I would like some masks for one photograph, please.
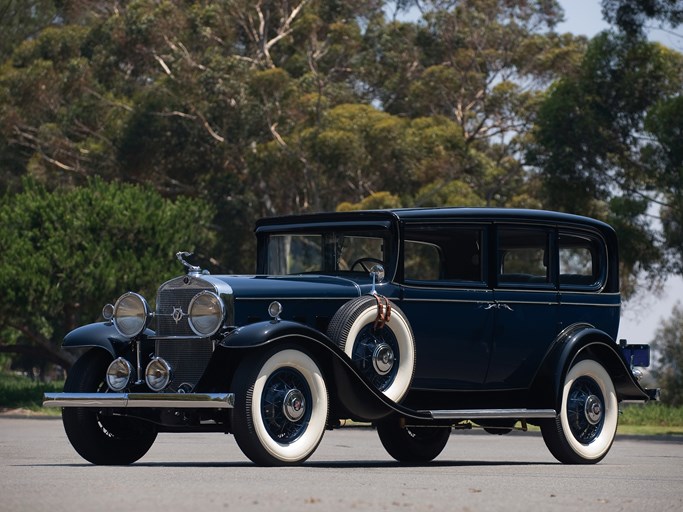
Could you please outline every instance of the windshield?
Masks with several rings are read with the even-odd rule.
[[[378,263],[385,264],[388,258],[386,252],[387,242],[385,238],[386,233],[375,231],[365,232],[328,232],[279,234],[272,234],[268,237],[267,248],[267,273],[271,275],[281,275],[307,273],[332,273],[358,271],[366,274],[373,265]]]

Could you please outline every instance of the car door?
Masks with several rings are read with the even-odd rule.
[[[496,242],[497,258],[494,295],[495,303],[495,324],[493,333],[491,362],[486,379],[486,387],[492,389],[522,389],[528,387],[557,332],[558,324],[558,292],[556,286],[556,264],[555,232],[553,228],[540,226],[521,227],[501,224],[496,227]]]
[[[491,352],[491,340],[493,329],[493,291],[487,287],[487,267],[484,255],[487,242],[487,226],[451,224],[422,225],[405,225],[403,252],[402,296],[401,307],[409,319],[414,333],[416,346],[416,368],[413,387],[425,389],[479,389],[484,382]]]

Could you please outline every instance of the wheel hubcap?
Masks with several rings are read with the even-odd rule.
[[[388,344],[384,343],[379,343],[375,348],[373,355],[373,366],[376,372],[380,375],[385,375],[390,372],[394,365],[394,352]]]
[[[595,425],[599,423],[602,418],[602,404],[599,398],[595,395],[591,395],[587,397],[585,404],[585,415],[587,420],[591,425]]]
[[[293,368],[280,368],[273,373],[266,382],[260,405],[264,425],[270,436],[275,440],[284,444],[292,443],[305,432],[311,417],[311,408],[306,404],[312,404],[311,391],[303,375]]]
[[[399,362],[398,342],[390,329],[386,328],[375,331],[370,323],[360,331],[355,341],[352,356],[362,374],[379,390],[383,391],[391,386],[397,374]]]
[[[297,389],[293,389],[288,391],[285,397],[283,405],[283,411],[286,418],[293,422],[297,422],[305,415],[306,409],[305,396]]]
[[[585,376],[575,380],[570,389],[567,400],[566,412],[569,425],[572,435],[582,444],[590,444],[600,435],[605,419],[604,401],[601,389],[593,379]]]

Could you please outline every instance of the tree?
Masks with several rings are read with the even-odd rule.
[[[650,342],[657,355],[657,365],[653,373],[662,389],[661,399],[666,404],[674,406],[683,406],[683,305],[679,302],[674,307],[670,316],[656,332],[655,338]]]
[[[538,112],[533,144],[529,147],[528,160],[539,168],[546,200],[546,206],[605,219],[618,229],[622,246],[621,252],[626,295],[633,290],[634,278],[643,272],[649,272],[652,277],[661,276],[671,263],[671,257],[652,222],[650,206],[659,203],[677,220],[680,208],[675,201],[683,186],[676,173],[680,172],[680,161],[669,132],[670,124],[674,129],[677,123],[668,112],[675,106],[683,88],[683,56],[660,45],[605,32],[593,38],[577,74],[563,78],[553,85]],[[669,238],[674,234],[676,223],[670,223]]]
[[[0,286],[3,290],[3,300],[0,306],[0,351],[28,355],[41,364],[53,363],[68,369],[73,361],[72,355],[59,350],[64,334],[80,325],[96,321],[104,304],[114,301],[122,293],[129,290],[141,292],[153,299],[157,286],[167,278],[181,272],[173,252],[183,250],[209,253],[213,242],[209,226],[213,211],[210,206],[191,199],[166,200],[150,188],[92,180],[86,186],[52,191],[33,181],[25,181],[23,193],[3,196],[0,206],[0,237],[3,241],[3,256],[0,260]]]
[[[52,22],[55,18],[57,11],[53,0],[0,0],[0,61],[4,61],[11,55],[13,48],[29,37],[33,37]]]
[[[649,20],[659,21],[661,25],[676,26],[683,22],[683,6],[679,0],[602,0],[602,10],[604,18],[610,23],[615,25],[622,31],[630,36],[642,36],[645,23]]]
[[[574,73],[585,47],[585,39],[555,33],[554,28],[561,19],[562,12],[558,2],[503,2],[495,0],[473,1],[428,0],[399,2],[398,8],[414,5],[420,9],[423,18],[416,24],[373,18],[365,34],[367,71],[363,76],[371,97],[388,113],[415,118],[444,117],[458,126],[464,145],[445,166],[429,174],[430,179],[424,180],[416,204],[430,204],[443,200],[499,206],[538,206],[538,202],[532,199],[534,183],[524,166],[524,151],[534,115],[544,90],[552,79]],[[460,186],[452,181],[467,185],[471,190],[459,189],[458,193],[433,195],[433,191],[449,187],[454,191]]]

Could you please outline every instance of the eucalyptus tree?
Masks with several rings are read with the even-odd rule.
[[[680,128],[680,98],[683,91],[683,55],[658,44],[607,32],[593,39],[577,74],[565,78],[554,84],[538,113],[534,144],[530,148],[529,158],[540,168],[546,206],[608,219],[621,233],[624,277],[634,286],[634,278],[644,272],[655,278],[664,276],[672,263],[680,272],[681,222],[681,181]],[[662,239],[651,217],[661,210],[666,239]]]
[[[656,332],[654,338],[651,342],[658,357],[655,365],[654,375],[662,389],[662,401],[666,404],[679,407],[683,404],[683,307],[679,301],[674,307],[669,318],[663,322]]]

